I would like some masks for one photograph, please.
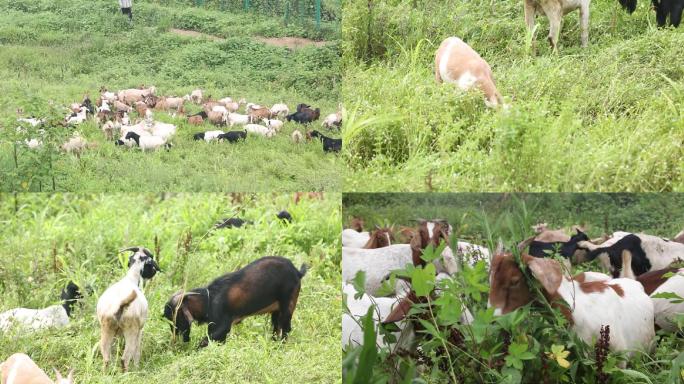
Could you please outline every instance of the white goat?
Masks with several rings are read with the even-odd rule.
[[[21,353],[16,353],[0,364],[0,383],[7,384],[73,384],[73,369],[70,370],[66,379],[55,369],[56,378],[53,382],[47,375],[28,355]]]
[[[266,126],[273,129],[277,132],[281,130],[284,124],[284,122],[280,120],[274,119],[269,119],[265,118],[261,120]]]
[[[246,124],[244,127],[245,131],[251,133],[258,134],[269,138],[275,136],[276,132],[273,128],[271,128],[264,126],[256,124]]]
[[[250,116],[231,112],[226,115],[226,120],[228,124],[232,127],[236,124],[241,125],[245,125],[250,123]]]
[[[128,261],[129,268],[125,277],[108,288],[100,297],[97,304],[97,316],[101,329],[100,349],[103,357],[105,369],[111,358],[111,347],[116,334],[122,334],[125,340],[125,346],[122,358],[123,371],[128,371],[130,361],[133,360],[135,365],[138,366],[142,348],[142,341],[143,327],[147,318],[148,304],[142,289],[143,279],[152,277],[159,269],[150,251],[142,247],[132,247],[124,250],[133,252]]]
[[[560,32],[562,19],[564,15],[577,9],[580,9],[580,19],[581,43],[582,47],[588,47],[589,19],[589,12],[590,0],[524,0],[524,17],[530,34],[534,31],[535,23],[535,18],[537,14],[545,14],[549,20],[550,28],[548,40],[553,50],[557,51],[557,45]]]
[[[287,105],[285,104],[280,103],[278,104],[274,104],[270,109],[273,115],[275,116],[279,116],[284,117],[289,114],[289,109]]]
[[[363,248],[370,238],[370,232],[358,232],[353,229],[347,228],[342,230],[342,243],[343,247],[359,248]]]
[[[82,123],[86,120],[87,116],[87,109],[85,106],[81,106],[79,111],[75,116],[69,115],[65,118],[67,124],[70,125],[77,125]]]

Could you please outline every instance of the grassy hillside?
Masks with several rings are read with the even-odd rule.
[[[348,113],[345,134],[345,160],[351,169],[345,177],[345,191],[657,191],[684,190],[684,68],[677,64],[684,53],[684,29],[657,29],[650,2],[641,0],[635,13],[630,16],[621,10],[618,1],[602,0],[591,3],[590,44],[587,50],[580,47],[578,11],[565,16],[557,55],[552,53],[547,42],[548,19],[537,17],[536,50],[532,48],[523,18],[522,2],[515,0],[495,2],[480,0],[468,1],[378,0],[370,1],[347,1],[343,24],[344,100]],[[451,85],[436,85],[433,72],[434,53],[442,40],[449,36],[460,36],[491,65],[498,88],[511,108],[507,111],[486,109],[478,92],[460,93]]]
[[[23,108],[27,115],[63,118],[67,111],[61,107],[81,100],[86,92],[95,100],[101,85],[113,90],[155,84],[159,94],[181,96],[198,87],[216,98],[229,96],[268,105],[285,101],[292,109],[301,102],[321,107],[323,115],[336,112],[339,96],[339,30],[337,21],[325,18],[320,32],[300,23],[283,24],[283,17],[214,8],[194,8],[187,2],[137,2],[134,8],[134,24],[130,26],[114,1],[102,1],[54,0],[0,2],[0,75],[4,80],[0,86],[0,178],[10,182],[2,183],[2,190],[85,191],[155,191],[171,189],[181,191],[215,191],[328,190],[340,188],[338,158],[324,153],[318,141],[298,146],[291,143],[290,134],[298,126],[289,123],[273,141],[250,136],[245,144],[209,146],[192,141],[192,133],[209,130],[211,126],[189,127],[182,118],[174,119],[157,112],[156,119],[175,122],[179,127],[173,150],[167,153],[143,154],[114,147],[92,121],[76,128],[85,138],[99,144],[79,158],[57,153],[56,148],[72,133],[53,127],[48,128],[51,144],[45,150],[32,153],[22,146],[14,147],[15,141],[23,139],[15,131],[16,108]],[[312,45],[293,50],[260,42],[254,37],[280,37],[284,36],[304,37],[327,41],[325,45],[318,47]],[[179,35],[174,29],[198,31],[211,37]]]
[[[0,361],[16,352],[27,352],[44,370],[75,368],[76,383],[194,383],[243,382],[247,383],[322,382],[340,382],[339,321],[339,269],[340,195],[328,194],[324,200],[303,200],[295,206],[291,195],[240,195],[241,201],[233,199],[230,195],[208,194],[153,195],[147,194],[80,195],[6,194],[0,196],[0,218],[4,231],[0,239],[0,311],[18,307],[38,308],[57,303],[60,289],[70,278],[89,291],[68,328],[31,334],[0,334]],[[203,350],[195,349],[206,331],[206,326],[194,326],[191,343],[172,342],[169,327],[162,317],[164,303],[181,287],[192,288],[205,285],[214,278],[267,254],[288,257],[297,267],[306,262],[311,268],[302,281],[302,289],[293,319],[292,332],[286,343],[274,342],[270,340],[270,318],[265,316],[250,317],[234,328],[224,345],[214,344]],[[117,249],[131,245],[143,245],[154,251],[163,271],[146,285],[145,294],[149,303],[148,321],[145,326],[141,367],[126,374],[114,367],[102,373],[102,359],[98,349],[99,326],[94,314],[98,297],[107,287],[125,274],[125,255],[117,256]],[[217,219],[235,215],[255,223],[239,229],[210,230]],[[274,215],[286,208],[294,218],[292,224],[281,223]],[[119,342],[118,357],[124,347]]]
[[[649,353],[639,352],[628,358],[624,354],[610,353],[603,357],[568,330],[570,326],[557,309],[551,310],[542,294],[533,290],[534,303],[502,317],[493,317],[493,309],[486,309],[490,286],[486,266],[481,260],[475,268],[465,267],[442,285],[444,292],[440,298],[433,301],[432,312],[415,306],[412,311],[425,327],[421,341],[422,350],[414,355],[367,346],[345,350],[343,381],[348,383],[365,375],[372,378],[369,382],[380,382],[389,378],[417,377],[417,381],[432,383],[458,382],[464,383],[680,383],[684,378],[684,342],[680,336],[657,331],[655,348]],[[591,237],[616,230],[638,231],[672,238],[684,225],[684,215],[679,208],[684,203],[682,194],[424,194],[345,194],[343,204],[343,217],[359,216],[364,218],[367,225],[393,223],[413,226],[413,218],[447,218],[454,227],[455,238],[492,247],[500,237],[510,250],[521,240],[532,235],[531,225],[544,221],[554,228],[585,224]],[[408,272],[415,286],[435,286],[434,279],[420,269]],[[475,316],[472,325],[458,324],[460,303],[465,304]],[[588,270],[598,271],[598,261],[573,267],[572,273]],[[617,366],[618,360],[627,360],[627,369],[622,369]]]

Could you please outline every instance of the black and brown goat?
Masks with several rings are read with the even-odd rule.
[[[306,264],[297,270],[290,260],[276,256],[268,256],[259,259],[236,271],[222,276],[211,282],[207,287],[197,288],[184,293],[178,292],[165,304],[164,317],[172,322],[171,329],[174,334],[180,334],[186,343],[190,340],[191,324],[195,321],[199,324],[208,323],[208,336],[200,343],[200,347],[208,346],[208,340],[224,342],[233,325],[250,316],[270,313],[273,330],[273,338],[286,338],[291,329],[291,319],[297,303],[302,279],[306,272]]]

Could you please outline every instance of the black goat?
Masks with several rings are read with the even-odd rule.
[[[294,121],[301,124],[307,124],[319,119],[320,115],[320,108],[312,109],[305,105],[301,104],[297,108],[297,112],[286,116],[287,121]]]
[[[570,259],[578,249],[578,243],[581,241],[589,241],[588,236],[577,228],[577,233],[572,236],[568,242],[544,242],[535,240],[530,243],[528,251],[528,254],[535,257],[547,257],[558,249],[561,256]]]
[[[74,306],[79,300],[83,298],[79,288],[73,281],[69,281],[68,285],[61,291],[60,297],[62,302],[62,306],[69,317],[70,317]]]
[[[671,26],[678,27],[681,21],[682,12],[684,9],[684,0],[652,0],[653,7],[656,11],[656,20],[659,27],[664,27],[669,16]],[[621,6],[631,14],[636,10],[637,0],[619,0]]]
[[[240,218],[224,218],[226,219],[221,219],[220,222],[215,225],[216,230],[217,229],[228,228],[237,228],[241,227],[246,224],[251,224],[252,222],[251,221],[247,221]]]
[[[292,222],[292,217],[288,211],[284,210],[282,211],[281,211],[277,214],[277,218],[283,221],[290,223]]]
[[[270,313],[274,340],[279,336],[284,340],[291,329],[291,318],[296,306],[301,285],[301,280],[304,276],[307,268],[304,263],[298,271],[289,259],[275,256],[268,256],[259,259],[236,271],[222,276],[211,282],[207,287],[197,288],[184,293],[180,292],[174,295],[166,304],[164,310],[164,317],[172,322],[171,328],[173,335],[180,334],[187,343],[190,339],[191,324],[195,321],[199,324],[208,323],[208,336],[200,343],[200,347],[207,346],[209,340],[223,342],[234,324],[249,316]]]
[[[342,139],[328,138],[330,137],[325,136],[318,131],[314,130],[306,133],[309,140],[315,137],[320,139],[323,144],[323,150],[326,152],[337,152],[341,151],[342,147]]]
[[[225,140],[229,142],[234,142],[243,141],[247,138],[247,133],[244,131],[230,131],[223,134],[218,135],[217,138],[220,142],[220,140]]]

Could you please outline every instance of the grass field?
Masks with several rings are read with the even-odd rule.
[[[633,16],[621,10],[617,0],[599,0],[591,2],[590,43],[587,49],[580,48],[578,11],[565,16],[557,55],[551,52],[547,39],[548,19],[538,16],[534,50],[524,23],[521,0],[498,1],[357,0],[345,3],[343,26],[343,99],[348,112],[345,128],[346,191],[680,191],[684,190],[684,67],[678,64],[684,52],[684,29],[657,29],[649,1],[640,1]],[[498,88],[511,108],[507,111],[486,109],[479,93],[460,94],[453,85],[436,85],[433,72],[434,53],[442,40],[449,36],[460,36],[491,65]]]
[[[16,108],[23,108],[26,114],[61,119],[67,112],[62,107],[81,100],[86,92],[95,100],[102,85],[112,90],[155,84],[159,94],[181,96],[199,87],[217,99],[228,96],[268,105],[284,102],[292,109],[300,102],[320,107],[324,116],[337,110],[340,84],[338,3],[325,1],[322,26],[319,32],[308,22],[284,24],[283,17],[259,12],[249,13],[233,8],[221,11],[214,1],[206,8],[191,7],[192,1],[136,2],[132,27],[120,13],[117,1],[27,0],[0,3],[0,140],[0,191],[161,191],[250,191],[340,190],[341,184],[338,175],[342,164],[337,156],[324,153],[319,141],[295,146],[289,136],[297,124],[289,124],[271,141],[256,136],[239,145],[210,145],[192,141],[192,133],[209,130],[211,126],[190,127],[181,118],[173,119],[160,112],[155,115],[157,119],[178,124],[173,151],[148,154],[123,150],[106,141],[93,121],[76,127],[83,136],[99,145],[79,158],[59,153],[56,148],[72,133],[55,127],[48,128],[49,145],[42,151],[32,152],[18,145],[15,154],[15,141],[24,139],[16,134]],[[309,38],[327,42],[321,46],[310,45],[293,50],[259,41],[260,37],[278,38],[287,36]],[[194,31],[210,36],[189,36],[176,33],[175,29]]]
[[[465,266],[442,286],[444,294],[433,301],[432,313],[415,305],[412,311],[425,327],[420,361],[387,348],[359,347],[345,351],[343,367],[344,383],[350,383],[365,377],[370,382],[415,382],[438,383],[451,382],[472,383],[680,383],[684,378],[684,342],[680,336],[657,331],[655,349],[648,354],[640,352],[629,358],[615,353],[608,354],[606,358],[597,357],[595,349],[578,339],[558,310],[551,310],[541,293],[534,291],[535,303],[500,317],[493,317],[493,309],[486,309],[490,285],[486,266],[481,260],[475,268]],[[392,224],[413,226],[415,218],[446,218],[453,226],[456,239],[493,248],[499,237],[510,250],[521,240],[533,235],[530,226],[546,221],[551,228],[568,228],[577,224],[584,224],[591,238],[618,230],[641,232],[672,238],[684,227],[684,213],[679,209],[684,203],[682,194],[422,194],[345,194],[343,201],[343,217],[346,223],[353,216],[363,217],[367,226]],[[458,324],[460,303],[466,304],[476,318],[471,325]],[[435,286],[434,277],[409,272],[414,285]],[[573,266],[573,272],[589,270],[598,271],[598,262]],[[616,365],[619,360],[627,360],[627,367],[623,370]],[[463,337],[459,340],[452,338],[456,330]]]
[[[57,303],[61,287],[70,279],[89,290],[67,328],[30,334],[0,334],[0,361],[17,351],[27,353],[51,375],[53,366],[63,371],[74,367],[76,383],[207,383],[230,382],[259,383],[332,383],[340,381],[339,270],[340,195],[327,193],[324,200],[303,200],[294,205],[292,195],[240,195],[241,201],[219,194],[113,194],[107,195],[39,194],[0,195],[0,220],[3,224],[3,234],[0,238],[0,311],[18,307],[40,308]],[[224,345],[214,344],[202,350],[195,349],[206,331],[206,326],[194,326],[190,343],[172,342],[169,327],[162,317],[164,303],[178,289],[204,286],[214,278],[265,255],[279,255],[289,258],[297,267],[306,262],[311,268],[304,278],[290,336],[286,343],[271,341],[269,316],[250,317],[234,328]],[[141,367],[124,374],[113,366],[104,373],[98,346],[99,326],[94,314],[98,297],[107,287],[125,274],[125,255],[117,256],[117,249],[131,245],[144,245],[155,253],[163,271],[146,285],[145,294],[149,304],[148,320],[145,326]],[[252,221],[252,225],[237,229],[210,230],[216,220],[234,215]],[[274,214],[287,208],[294,221],[288,225],[277,220]],[[124,347],[118,343],[118,357]]]

